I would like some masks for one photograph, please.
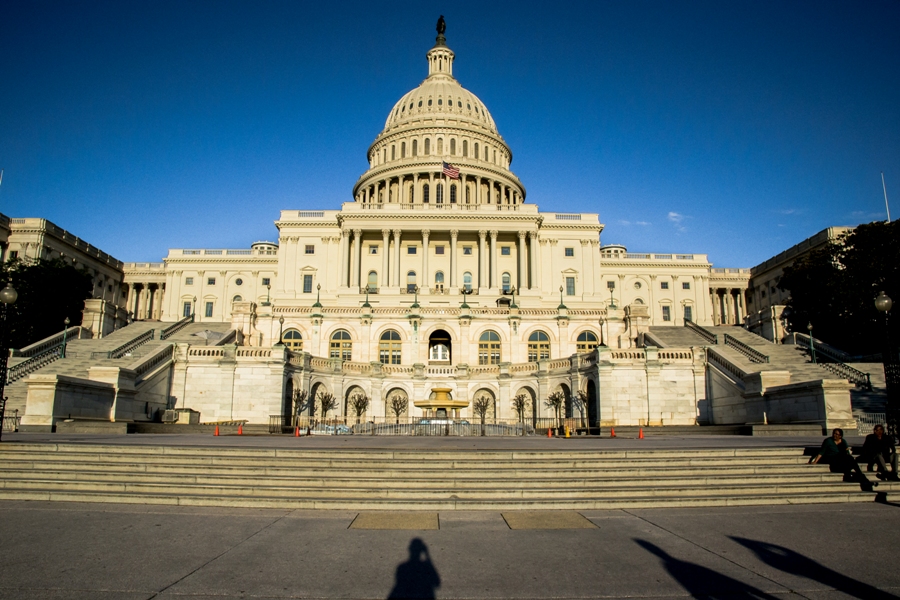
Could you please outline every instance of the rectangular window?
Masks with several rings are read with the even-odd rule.
[[[669,282],[663,281],[661,282],[660,283],[660,289],[664,290],[668,290],[669,288]]]
[[[208,317],[212,317],[213,315],[213,302],[206,302],[205,307],[205,316]]]
[[[417,247],[415,246],[408,246],[407,251],[408,255],[415,255],[417,252]]]
[[[566,277],[566,295],[573,296],[575,295],[575,277]]]
[[[213,277],[207,279],[207,285],[212,286],[214,286],[216,283],[216,279]]]
[[[438,255],[443,255],[444,253],[444,246],[440,245],[441,246],[435,246],[435,254]]]
[[[305,254],[307,255],[311,255],[315,254],[315,246],[313,245],[305,245]]]
[[[463,249],[463,255],[469,256],[473,254],[473,250],[471,246],[464,246]]]
[[[671,321],[670,306],[665,305],[663,306],[662,307],[662,311],[663,321],[666,322]]]
[[[183,304],[183,317],[190,317],[192,313],[192,306],[190,301],[185,301]]]
[[[369,254],[372,255],[377,255],[378,253],[378,246],[372,245],[373,246],[369,246]]]
[[[9,259],[12,260],[17,259],[18,257],[19,252],[16,250],[14,250],[9,252]]]
[[[303,274],[303,293],[308,293],[306,294],[312,293],[313,283],[313,276],[309,274]]]
[[[185,280],[185,285],[193,285],[194,283],[194,278],[192,277],[186,277]]]
[[[574,248],[572,247],[567,247],[564,249],[565,255],[565,257],[574,257]]]
[[[262,278],[262,285],[265,286],[270,285],[270,278]]]
[[[683,290],[689,290],[691,289],[690,284],[690,282],[683,282],[682,285]]]
[[[692,307],[688,305],[687,304],[684,308],[684,320],[687,321],[692,321]]]
[[[615,281],[607,281],[607,285],[608,289],[615,289],[616,285],[615,286]]]
[[[511,254],[511,247],[509,246],[501,246],[501,255],[504,256],[510,256]]]

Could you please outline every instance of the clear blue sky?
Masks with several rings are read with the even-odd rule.
[[[631,251],[708,253],[716,267],[750,267],[827,226],[856,224],[885,218],[880,172],[884,171],[896,218],[900,210],[900,1],[839,2],[468,2],[262,2],[192,1],[34,2],[0,4],[0,168],[6,170],[0,190],[0,211],[12,217],[45,217],[124,261],[159,261],[171,247],[241,247],[278,236],[273,223],[281,209],[335,209],[351,198],[352,185],[366,168],[365,154],[397,98],[423,81],[437,17],[444,13],[458,80],[486,103],[514,154],[512,169],[527,187],[527,200],[546,210],[597,212],[606,227],[601,242],[626,244]]]

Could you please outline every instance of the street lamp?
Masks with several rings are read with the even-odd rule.
[[[283,339],[282,341],[283,333],[283,325],[285,320],[282,314],[279,318],[279,337],[278,342],[274,345],[277,346],[283,346]]]
[[[63,341],[61,349],[60,357],[64,359],[66,354],[67,340],[67,333],[68,327],[70,323],[70,320],[67,316],[64,320],[64,328],[63,335],[64,333]]]
[[[813,328],[811,322],[808,322],[807,329],[809,333],[809,341],[812,363],[816,365],[816,358],[814,345],[812,332]]]
[[[264,306],[269,306],[270,304],[270,294],[271,284],[266,284],[267,292],[267,296],[266,301],[261,305]]]
[[[4,390],[7,378],[7,369],[9,349],[7,336],[8,332],[7,321],[8,307],[16,301],[18,296],[17,292],[12,285],[11,281],[8,281],[6,287],[0,290],[0,321],[0,438],[2,438],[2,429],[7,399],[4,395]]]
[[[195,320],[196,309],[197,297],[193,295],[192,304],[192,308],[191,319],[193,323]]]
[[[887,395],[886,417],[888,428],[888,434],[896,438],[900,438],[900,364],[895,359],[895,354],[891,343],[889,325],[889,313],[893,304],[892,299],[882,290],[875,300],[876,309],[884,314],[885,326],[885,347],[883,355],[883,363]]]

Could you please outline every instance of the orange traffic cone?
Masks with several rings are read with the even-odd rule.
[[[299,428],[299,426],[298,425],[295,429],[295,432],[294,437],[300,437]]]
[[[552,428],[548,428],[548,433],[547,437],[550,438],[552,438]]]
[[[215,428],[214,436],[219,436],[219,427],[217,424]]]
[[[243,423],[239,424],[238,433],[238,435],[242,435],[242,424]]]
[[[642,426],[639,430],[639,434],[638,439],[644,439],[643,427],[642,429]]]
[[[610,437],[615,439],[616,435],[614,428],[611,428],[611,433]]]

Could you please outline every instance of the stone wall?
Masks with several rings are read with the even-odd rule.
[[[66,419],[104,421],[111,421],[116,397],[116,387],[110,383],[82,379],[55,374],[51,375],[42,375],[38,374],[29,376],[26,410],[21,422],[20,431],[51,431],[57,422]]]

